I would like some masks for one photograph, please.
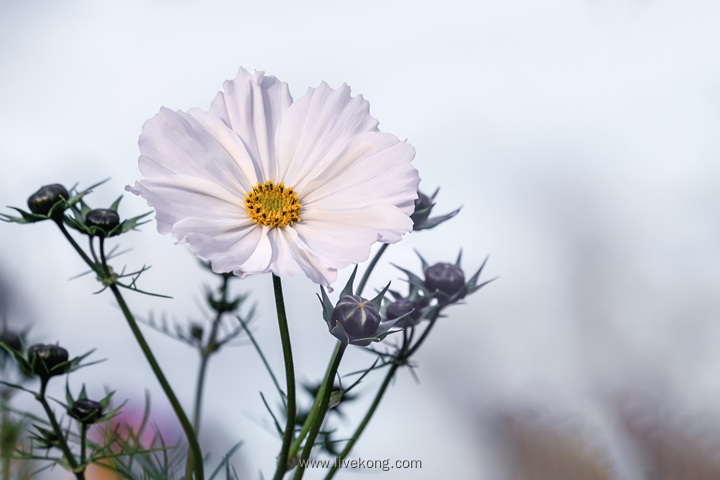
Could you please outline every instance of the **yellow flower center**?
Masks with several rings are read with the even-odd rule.
[[[256,224],[270,226],[270,227],[291,225],[295,222],[300,222],[299,214],[301,207],[298,195],[290,188],[286,189],[283,182],[276,185],[272,179],[263,184],[259,183],[250,191],[246,194],[245,201],[247,211],[250,217]]]

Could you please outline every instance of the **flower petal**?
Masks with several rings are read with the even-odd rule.
[[[273,250],[266,231],[248,219],[232,222],[226,219],[186,218],[177,223],[173,229],[173,234],[187,243],[191,252],[200,257],[211,262],[212,270],[217,273],[223,273],[232,272],[242,276],[249,273],[267,273]]]
[[[378,241],[393,243],[399,241],[402,235],[412,229],[412,222],[406,214],[396,207],[376,206],[353,210],[316,210],[305,213],[301,222],[292,227],[307,248],[321,259],[322,264],[332,268],[342,268],[348,265],[366,260],[369,256],[371,245]]]
[[[298,189],[307,181],[317,178],[340,156],[354,136],[367,131],[377,131],[378,122],[369,113],[369,103],[361,96],[351,97],[349,87],[345,85],[338,89],[332,89],[323,82],[318,88],[310,89],[287,110],[278,125],[275,140],[278,169],[282,180]]]
[[[325,266],[311,253],[309,247],[301,248],[302,242],[293,228],[272,228],[269,233],[273,247],[273,257],[271,269],[275,275],[280,276],[294,275],[302,270],[313,282],[328,286],[335,280],[337,273],[336,269]]]
[[[413,147],[391,135],[377,132],[368,132],[354,138],[340,157],[324,171],[321,178],[314,179],[297,188],[301,196],[300,200],[307,211],[313,208],[328,210],[337,210],[358,209],[378,205],[396,206],[409,216],[414,210],[414,201],[417,197],[417,189],[420,179],[418,172],[410,165],[416,151]]]
[[[287,84],[272,76],[265,76],[263,72],[256,72],[252,75],[241,67],[235,78],[223,83],[224,92],[219,92],[211,104],[210,113],[216,115],[239,136],[251,158],[260,168],[257,174],[259,182],[277,178],[278,173],[275,158],[274,136],[281,117],[293,102]]]
[[[145,178],[155,178],[176,175],[183,175],[211,181],[231,192],[239,190],[247,191],[246,186],[254,179],[246,174],[235,159],[212,134],[199,121],[189,114],[178,111],[173,111],[163,107],[159,113],[145,123],[139,139],[140,154],[139,167]]]
[[[182,219],[190,217],[196,217],[212,219],[223,219],[227,222],[240,221],[248,218],[243,199],[227,191],[216,184],[204,179],[185,176],[177,175],[170,177],[143,179],[136,182],[134,187],[127,186],[125,189],[143,197],[151,207],[155,208],[159,233],[165,234],[171,232],[174,225]],[[182,236],[178,240],[183,241]]]

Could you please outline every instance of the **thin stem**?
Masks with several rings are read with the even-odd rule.
[[[0,452],[2,455],[2,480],[10,480],[11,453],[15,447],[15,436],[12,437],[5,432],[11,430],[10,421],[8,410],[6,407],[6,403],[10,396],[3,391],[0,395],[0,409],[2,409],[2,415],[0,421]]]
[[[238,316],[237,318],[243,329],[247,335],[253,345],[270,376],[283,402],[283,405],[287,405],[287,397],[285,393],[282,389],[277,379],[259,345],[253,335],[251,331],[244,320]]]
[[[335,376],[348,343],[344,342],[338,341],[333,357],[318,395],[321,396],[321,401],[316,414],[302,452],[302,456],[294,476],[294,480],[301,480],[304,474],[305,467],[327,413]]]
[[[105,254],[104,237],[99,237],[99,246],[101,262],[104,276],[110,277],[111,268],[107,265],[107,258]]]
[[[81,464],[84,464],[86,460],[87,436],[87,432],[89,425],[82,423],[81,426],[81,451],[80,458]]]
[[[127,321],[130,328],[161,386],[169,401],[177,417],[180,422],[188,441],[190,448],[189,462],[192,464],[196,480],[204,480],[203,456],[194,430],[189,420],[161,369],[155,357],[141,332],[137,323],[129,309],[116,284],[112,283],[110,288]]]
[[[356,295],[361,295],[372,272],[378,262],[380,258],[388,247],[390,244],[384,243],[380,248],[373,258],[367,269],[366,269],[360,282],[357,289]]]
[[[69,233],[62,222],[63,221],[57,221],[56,223],[60,229],[63,234],[77,252],[94,272],[98,273],[97,268],[97,264],[90,259]]]
[[[403,332],[403,344],[390,368],[367,413],[350,439],[343,450],[337,457],[341,459],[346,458],[373,416],[390,383],[397,371],[400,367],[407,364],[407,360],[414,354],[427,337],[440,315],[442,308],[438,307],[429,320],[429,324],[415,344],[410,346],[414,333],[413,328],[408,335],[407,330]],[[329,480],[333,478],[338,469],[339,463],[335,462],[325,478],[325,480]]]
[[[324,380],[317,392],[310,412],[307,417],[299,434],[291,446],[289,456],[290,458],[294,458],[301,446],[303,441],[314,424],[317,417],[321,409],[322,401],[327,384],[328,378],[335,362],[341,342],[338,342],[332,358],[328,366]],[[334,373],[333,375],[333,383],[334,381]]]
[[[62,451],[64,456],[72,470],[78,480],[85,480],[84,469],[80,470],[78,469],[79,465],[76,459],[68,447],[64,434],[56,419],[54,414],[47,401],[45,395],[48,379],[41,379],[41,385],[40,392],[35,395],[36,399],[40,402],[44,409],[49,420],[58,442],[58,446]]]
[[[217,351],[216,339],[218,332],[221,319],[224,312],[222,310],[218,310],[217,314],[212,324],[211,331],[206,346],[200,350],[201,359],[195,392],[196,392],[194,413],[193,420],[193,425],[197,436],[199,432],[203,392],[208,362],[211,355]],[[221,304],[224,305],[227,299],[227,291],[229,280],[229,276],[223,276],[223,282],[220,288],[221,296]]]
[[[294,435],[296,415],[296,400],[294,366],[289,333],[282,289],[281,279],[273,274],[272,276],[276,303],[276,307],[286,373],[286,382],[287,400],[286,415],[287,419],[286,426],[283,437],[283,442],[276,469],[274,480],[281,480],[288,468],[288,454]]]
[[[373,402],[365,416],[343,450],[337,457],[342,460],[347,457],[350,451],[353,447],[368,424],[375,412],[380,402],[384,395],[386,390],[397,370],[402,365],[397,362],[392,364],[386,375],[384,380],[373,401]],[[336,460],[324,480],[329,480],[333,478],[338,469],[339,461],[338,463]]]
[[[403,335],[403,343],[384,379],[372,403],[365,416],[348,442],[343,450],[337,457],[342,460],[347,456],[369,423],[395,374],[400,367],[407,364],[407,360],[415,349],[409,347],[415,330],[411,330],[409,335],[404,330]],[[339,468],[339,462],[336,461],[324,480],[331,480]],[[439,315],[439,310],[433,320]],[[422,338],[417,342],[419,343],[424,339]]]
[[[425,340],[428,336],[431,330],[435,324],[440,315],[441,309],[442,308],[438,308],[433,314],[429,321],[429,325],[425,329],[417,341],[407,352],[404,357],[406,359],[413,355]]]
[[[323,393],[324,393],[324,383],[317,393],[311,410],[306,419],[300,432],[293,442],[289,452],[289,458],[294,458],[297,454],[304,440],[314,423],[319,411]]]
[[[109,287],[122,311],[134,336],[145,356],[181,424],[189,444],[190,450],[188,457],[189,470],[195,471],[195,480],[204,480],[204,470],[202,453],[193,427],[184,411],[138,326],[116,283],[110,283]],[[99,237],[101,266],[93,262],[72,237],[61,220],[56,222],[63,234],[73,247],[92,270],[102,277],[110,276],[110,271],[104,250],[104,237]],[[44,384],[41,392],[44,400]],[[53,417],[51,416],[52,423],[57,424]],[[69,461],[73,467],[74,458]],[[47,406],[46,411],[52,413]]]
[[[95,251],[93,245],[94,236],[90,235],[88,236],[89,250],[96,265],[100,262],[99,261],[95,253]]]

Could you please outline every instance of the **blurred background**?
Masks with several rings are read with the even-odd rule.
[[[207,108],[216,92],[240,67],[265,71],[288,83],[295,99],[323,80],[336,87],[345,82],[368,100],[381,129],[413,143],[425,193],[441,187],[435,211],[441,213],[463,206],[457,218],[435,230],[415,233],[389,249],[386,259],[420,273],[415,248],[430,262],[453,261],[462,247],[465,271],[474,271],[489,254],[485,278],[500,278],[449,313],[417,356],[419,383],[402,371],[352,457],[421,460],[423,469],[341,473],[340,478],[380,474],[382,478],[573,479],[720,479],[720,294],[720,49],[720,4],[711,0],[541,0],[475,1],[373,0],[343,2],[132,0],[122,2],[1,0],[0,7],[0,205],[25,207],[26,198],[42,185],[54,183],[84,187],[110,177],[88,200],[94,207],[107,206],[139,177],[137,140],[142,124],[164,106],[174,109]],[[84,267],[51,224],[0,224],[0,299],[9,327],[29,331],[34,342],[58,342],[76,356],[96,347],[92,358],[107,361],[72,375],[70,388],[100,397],[108,387],[139,410],[149,389],[158,423],[172,423],[166,401],[112,299],[88,276],[68,281]],[[242,479],[271,475],[278,444],[258,392],[272,398],[273,387],[246,341],[211,360],[202,437],[216,462],[236,441],[245,442],[233,459]],[[172,301],[129,294],[132,309],[144,316],[152,310],[182,324],[202,317],[202,285],[218,285],[187,251],[149,224],[122,239],[127,267],[153,266],[140,280],[140,288],[173,296]],[[334,343],[319,315],[315,285],[300,277],[284,281],[299,380],[319,381]],[[282,371],[270,276],[236,282],[237,292],[252,292],[258,309],[253,328],[275,370]],[[146,336],[188,406],[198,363],[195,351],[148,328]],[[126,194],[119,211],[124,218],[148,211],[144,200]],[[387,263],[376,271],[375,287],[400,277]],[[351,352],[344,372],[368,362],[363,352]],[[362,401],[346,413],[355,422],[362,411]],[[368,398],[377,387],[377,378],[363,386]],[[28,395],[15,400],[35,409]]]

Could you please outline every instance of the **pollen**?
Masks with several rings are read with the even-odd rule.
[[[264,183],[259,183],[246,193],[245,204],[249,216],[256,224],[274,227],[283,227],[300,221],[299,215],[301,208],[301,204],[298,195],[294,192],[293,188],[286,188],[283,181],[276,185],[273,180],[269,180]]]

